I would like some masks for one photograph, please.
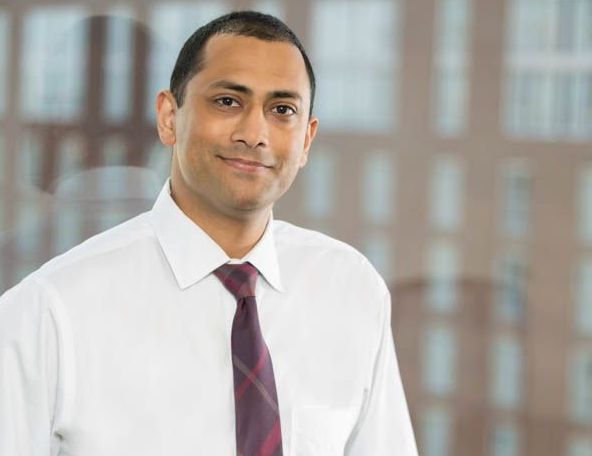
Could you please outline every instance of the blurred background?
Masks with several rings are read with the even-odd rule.
[[[300,0],[296,1],[0,0],[0,291],[7,289],[48,259],[96,233],[150,208],[169,172],[170,152],[159,144],[154,125],[154,101],[157,90],[165,87],[181,44],[201,24],[232,9],[253,8],[284,18],[302,39],[315,65],[319,85],[316,109],[321,128],[308,165],[276,209],[276,217],[326,232],[364,251],[384,277],[393,293],[393,330],[419,447],[422,456],[592,456],[592,0]]]

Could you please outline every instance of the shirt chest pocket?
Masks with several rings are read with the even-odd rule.
[[[289,456],[343,456],[346,442],[354,426],[356,418],[356,409],[352,407],[301,406],[294,409],[292,421],[291,451]]]

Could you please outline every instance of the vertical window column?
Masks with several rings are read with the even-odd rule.
[[[329,0],[319,0],[312,3],[312,53],[319,81],[317,110],[319,117],[323,119],[324,128],[342,131],[354,131],[391,132],[397,116],[398,56],[398,2],[390,0],[371,0],[362,2],[354,0],[333,1]]]
[[[469,69],[468,46],[470,39],[469,31],[471,20],[470,8],[472,0],[439,0],[436,4],[437,17],[435,22],[437,26],[435,48],[435,83],[434,87],[435,97],[434,124],[438,133],[445,136],[452,136],[461,134],[466,128],[467,120],[469,85]]]

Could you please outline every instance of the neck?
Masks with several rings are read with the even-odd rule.
[[[271,207],[239,217],[226,216],[204,205],[201,201],[189,198],[184,195],[182,190],[172,185],[171,196],[180,209],[218,244],[230,258],[239,259],[245,256],[256,244],[261,239],[271,215]]]

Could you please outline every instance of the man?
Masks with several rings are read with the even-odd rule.
[[[237,12],[221,17],[197,30],[183,46],[172,75],[170,90],[157,94],[158,136],[173,151],[171,176],[152,210],[85,242],[42,267],[4,295],[0,302],[0,453],[4,456],[54,455],[91,456],[134,455],[279,456],[416,456],[416,450],[390,332],[390,298],[386,285],[364,257],[340,241],[272,219],[272,208],[305,164],[319,123],[312,113],[315,82],[312,67],[299,41],[283,23],[273,17],[252,12]]]

